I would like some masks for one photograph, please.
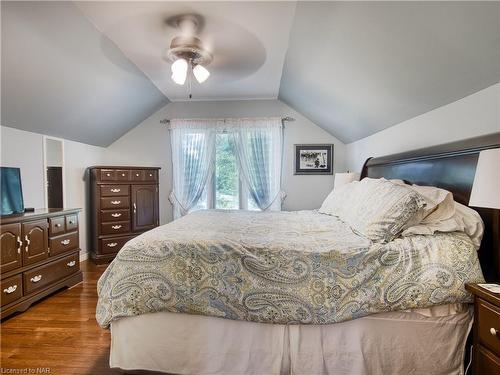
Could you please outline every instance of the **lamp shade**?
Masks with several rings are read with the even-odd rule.
[[[334,190],[343,185],[356,181],[358,181],[360,177],[360,173],[348,172],[346,173],[337,173],[335,174],[334,185]]]
[[[470,206],[490,208],[500,209],[500,148],[493,149],[485,150],[480,152],[476,168],[475,176],[469,202]]]

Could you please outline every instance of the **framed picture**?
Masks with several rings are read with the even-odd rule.
[[[295,152],[294,175],[320,175],[325,174],[329,175],[333,174],[333,144],[295,144]]]

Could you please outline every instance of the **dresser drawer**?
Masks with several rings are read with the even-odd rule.
[[[124,196],[129,195],[129,185],[101,185],[100,188],[101,196],[105,197],[108,196]]]
[[[102,223],[101,226],[101,234],[105,235],[114,234],[125,233],[130,232],[130,222],[126,221],[122,221],[120,222],[106,223]]]
[[[131,179],[130,174],[130,170],[116,170],[116,180],[119,181],[128,181]]]
[[[49,228],[50,232],[49,235],[52,236],[61,234],[65,233],[65,217],[63,216],[59,216],[61,217],[57,217],[49,218]]]
[[[64,278],[78,271],[79,269],[79,257],[77,253],[57,261],[44,265],[23,273],[24,291],[25,295],[32,292],[45,287],[56,281]]]
[[[5,279],[0,282],[1,298],[1,307],[15,301],[20,298],[21,298],[23,294],[22,275],[20,274],[9,278]]]
[[[500,327],[498,323],[500,320],[500,309],[487,302],[480,299],[478,301],[478,315],[477,319],[478,327],[479,339],[482,344],[496,355],[500,355]]]
[[[103,181],[115,181],[116,179],[116,172],[115,170],[107,169],[101,169],[100,172],[100,180]]]
[[[119,251],[124,245],[127,242],[131,239],[135,237],[133,236],[129,236],[125,237],[118,237],[110,239],[102,239],[101,242],[101,252],[105,254],[115,253]]]
[[[147,181],[157,181],[158,179],[158,171],[156,170],[145,170],[144,173],[144,180]]]
[[[78,228],[78,215],[74,214],[76,215],[67,215],[65,216],[66,232],[76,231]]]
[[[52,256],[68,251],[78,248],[79,243],[79,239],[78,232],[73,232],[61,236],[55,237],[51,237],[49,240],[50,251],[50,255]]]
[[[485,375],[496,374],[500,374],[500,359],[492,353],[480,345],[477,351],[476,350],[477,355],[477,359],[475,361],[476,366],[474,374]]]
[[[131,180],[134,181],[143,181],[145,177],[145,171],[143,170],[131,170]]]
[[[125,208],[129,208],[129,197],[127,196],[118,196],[116,197],[102,197],[101,200],[101,209],[112,209]]]
[[[119,209],[117,210],[101,210],[101,223],[108,222],[125,221],[130,219],[130,210],[128,209]]]

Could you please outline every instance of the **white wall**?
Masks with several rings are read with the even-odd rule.
[[[44,179],[43,150],[43,135],[2,126],[0,130],[1,140],[1,156],[0,165],[21,168],[21,175],[25,207],[45,208],[45,192],[43,184]],[[87,244],[87,217],[84,173],[86,168],[92,165],[104,163],[105,149],[103,148],[72,141],[64,140],[64,153],[65,193],[66,207],[73,208],[81,208],[80,219],[80,237],[81,259],[85,259],[88,251]]]
[[[63,167],[63,143],[61,140],[49,138],[46,138],[44,147],[45,151],[46,167]]]
[[[87,222],[88,218],[87,211],[87,186],[88,182],[85,179],[85,171],[89,166],[98,165],[102,165],[105,159],[105,148],[67,140],[64,140],[64,154],[65,192],[65,201],[66,207],[77,207],[83,209],[79,215],[80,233],[80,246],[85,255],[82,254],[81,259],[87,256],[90,250],[87,246],[88,241]]]
[[[21,169],[21,177],[23,192],[24,203],[25,207],[41,208],[45,206],[44,179],[43,154],[43,136],[39,134],[24,131],[1,126],[0,128],[1,148],[1,156],[0,165],[8,167],[17,167]]]
[[[365,160],[370,156],[374,157],[402,152],[460,140],[493,133],[500,132],[500,83],[499,83],[464,98],[393,126],[370,136],[346,145],[346,166],[351,170],[360,171]]]
[[[157,166],[163,168],[160,172],[160,201],[161,223],[166,223],[172,219],[172,208],[168,200],[168,196],[171,190],[172,171],[170,156],[170,140],[167,126],[159,124],[161,119],[184,118],[262,117],[260,116],[292,116],[296,121],[286,123],[285,128],[283,186],[287,194],[284,204],[284,210],[310,209],[318,207],[333,187],[333,176],[293,176],[293,164],[294,152],[293,143],[334,143],[334,171],[344,171],[344,144],[280,101],[276,100],[242,100],[244,101],[180,102],[170,103],[108,147],[107,152],[107,164]]]

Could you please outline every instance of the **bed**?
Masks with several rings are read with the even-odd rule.
[[[97,317],[103,327],[111,326],[112,338],[110,366],[128,370],[141,369],[178,374],[391,374],[408,373],[461,374],[465,342],[472,320],[471,312],[467,305],[471,298],[463,289],[463,283],[483,280],[476,255],[466,238],[455,235],[441,235],[431,241],[399,239],[374,248],[355,233],[315,211],[275,214],[219,213],[207,211],[194,214],[139,237],[123,249],[117,258],[121,265],[109,268],[100,281],[101,285],[110,285],[107,302],[101,289]],[[363,168],[362,177],[401,179],[418,184],[442,187],[452,192],[458,202],[467,203],[479,150],[498,146],[498,137],[476,139],[472,145],[448,145],[442,148],[367,160]],[[481,214],[486,226],[483,244],[491,242],[495,212],[484,210]],[[183,244],[199,241],[198,251],[183,250]],[[443,248],[442,257],[428,256],[430,248]],[[321,283],[328,277],[334,278],[337,289],[326,288],[333,283]],[[335,261],[329,258],[332,240],[335,244]],[[293,251],[268,252],[269,246]],[[409,255],[419,251],[418,263]],[[396,296],[388,303],[381,296]],[[170,257],[172,246],[180,250]],[[336,271],[331,272],[331,264],[338,264]],[[447,343],[436,350],[435,343]],[[145,283],[144,273],[149,273],[149,281]],[[219,244],[211,249],[206,242]],[[483,258],[492,255],[480,250]],[[275,283],[280,285],[279,294],[274,287]],[[313,252],[301,251],[313,248]]]

